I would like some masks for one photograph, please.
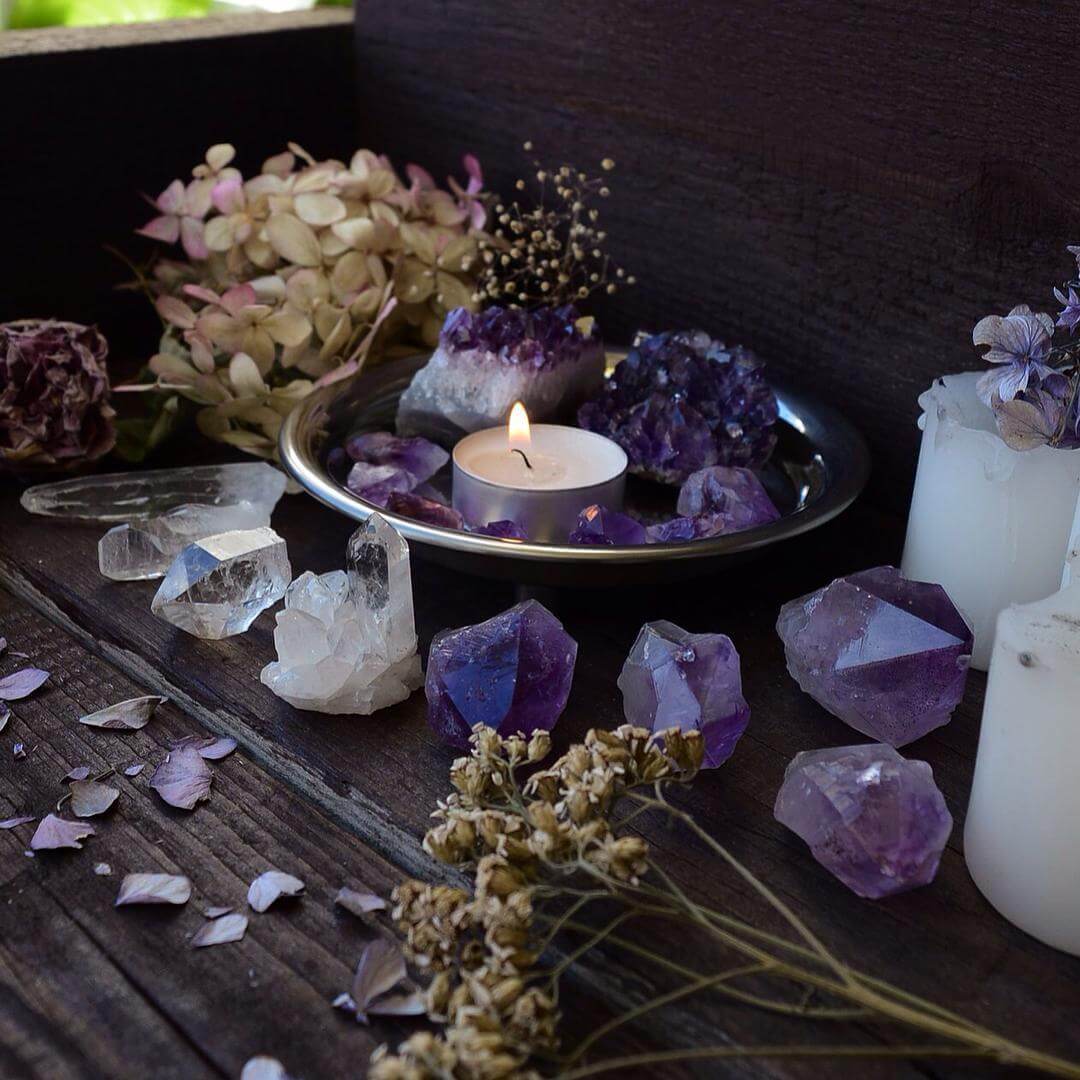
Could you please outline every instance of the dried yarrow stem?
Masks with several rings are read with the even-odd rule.
[[[405,956],[420,973],[429,973],[425,1012],[443,1031],[416,1033],[392,1052],[384,1045],[372,1056],[371,1080],[485,1080],[552,1075],[569,1080],[673,1061],[751,1057],[899,1057],[972,1056],[1038,1069],[1052,1075],[1080,1078],[1080,1066],[1025,1048],[841,962],[788,907],[690,816],[667,801],[668,786],[689,783],[701,767],[704,749],[700,733],[671,730],[658,737],[635,727],[592,731],[548,768],[521,775],[549,755],[550,735],[501,737],[490,728],[475,727],[470,754],[454,762],[449,773],[453,791],[438,807],[423,846],[433,857],[471,873],[472,890],[407,880],[393,891],[393,916],[404,938]],[[651,1012],[703,992],[717,993],[742,1004],[822,1023],[862,1018],[890,1022],[937,1040],[902,1046],[829,1045],[711,1046],[618,1057],[619,1029]],[[652,963],[675,987],[597,1027],[575,1047],[560,1055],[558,1006],[562,979],[571,966],[601,942]],[[688,829],[785,921],[792,936],[780,937],[734,916],[695,902],[654,860],[647,842],[628,826],[650,811]],[[704,940],[694,955],[724,952],[727,966],[685,965],[649,948],[647,933],[622,936],[616,931],[627,922],[647,918],[669,920]],[[593,1060],[590,1054],[606,1042],[616,1047],[616,1056]],[[592,908],[610,909],[602,918],[586,920]]]
[[[533,160],[534,198],[530,206],[516,200],[496,203],[488,234],[478,242],[481,264],[473,300],[479,304],[494,302],[523,306],[537,304],[557,305],[580,301],[599,290],[612,295],[622,285],[634,285],[635,279],[613,263],[604,249],[607,234],[599,227],[600,213],[593,202],[611,195],[606,179],[587,175],[568,163],[549,168]],[[601,170],[609,173],[616,164],[610,157],[602,159]],[[521,193],[531,186],[522,178],[514,186]],[[526,142],[523,149],[531,152],[533,144]]]

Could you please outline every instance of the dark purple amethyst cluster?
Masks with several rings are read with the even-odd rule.
[[[524,365],[537,369],[554,367],[566,360],[578,360],[585,349],[595,349],[600,342],[595,334],[584,334],[577,324],[581,316],[571,304],[556,308],[542,307],[530,310],[492,306],[475,313],[463,308],[456,309],[447,316],[440,334],[440,345],[445,349],[455,351],[478,350],[494,354],[508,363]]]
[[[776,441],[777,399],[763,376],[763,366],[751,351],[739,345],[729,348],[700,331],[669,331],[648,337],[636,345],[608,379],[600,396],[582,406],[577,417],[581,426],[612,438],[628,453],[631,471],[667,484],[680,484],[699,469],[714,465],[760,468],[768,460]]]

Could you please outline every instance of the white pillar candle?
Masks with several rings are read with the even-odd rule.
[[[628,457],[616,443],[596,433],[560,425],[530,425],[519,402],[514,408],[510,426],[486,429],[466,436],[453,450],[453,504],[469,524],[481,525],[500,520],[514,520],[534,541],[565,542],[582,509],[595,503],[617,511],[622,507]]]
[[[1080,785],[1077,781],[1080,741],[1080,566],[1073,565],[1074,584],[1047,599],[1004,610],[998,618],[971,797],[965,828],[965,858],[974,881],[989,901],[1010,921],[1047,944],[1080,956]]]
[[[989,663],[996,615],[1010,603],[1027,603],[1048,596],[1058,588],[1080,486],[1080,451],[1042,448],[1026,451],[1013,451],[1000,439],[990,410],[975,393],[978,372],[945,376],[920,396],[922,439],[902,563],[905,577],[941,584],[974,626],[975,640],[972,666],[984,671]]]

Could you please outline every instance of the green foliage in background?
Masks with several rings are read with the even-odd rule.
[[[89,26],[198,17],[212,13],[260,10],[260,5],[254,0],[250,7],[223,6],[211,0],[7,0],[0,0],[0,12],[7,17],[0,19],[0,29],[25,29],[58,25]],[[313,6],[351,6],[353,0],[314,0]]]

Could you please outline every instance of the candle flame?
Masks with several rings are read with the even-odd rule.
[[[508,428],[508,440],[511,448],[521,448],[528,449],[531,445],[531,435],[529,419],[523,403],[519,401],[514,404],[509,417]]]

